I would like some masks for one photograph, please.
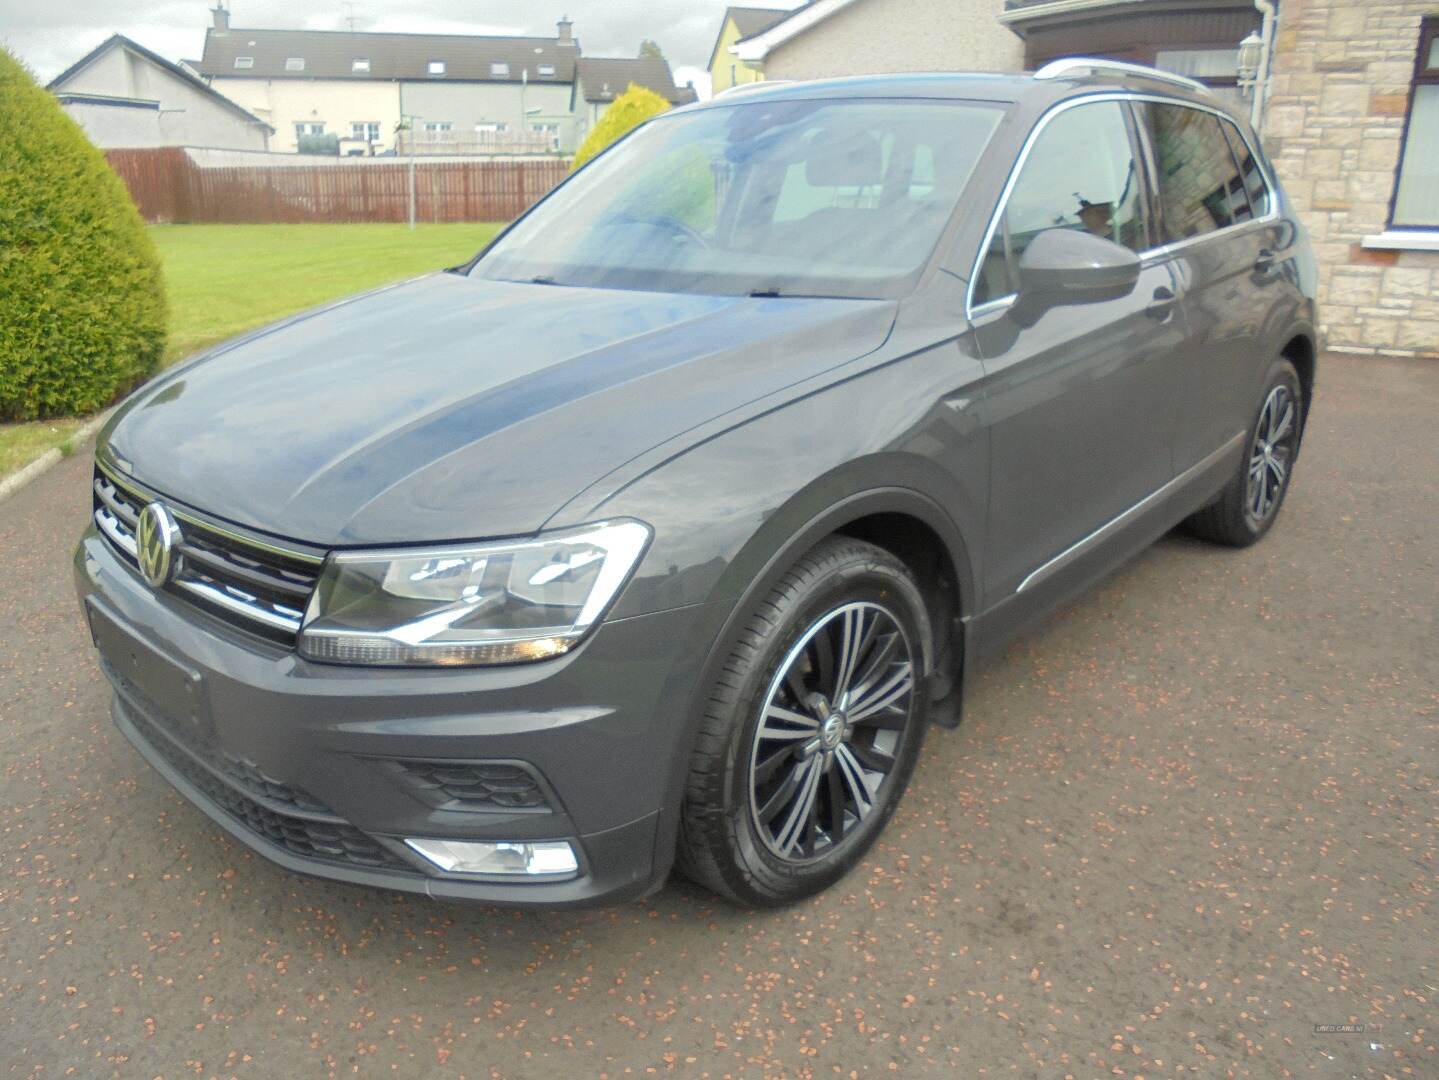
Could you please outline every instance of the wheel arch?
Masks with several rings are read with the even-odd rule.
[[[915,572],[924,590],[927,575],[934,582],[948,581],[954,591],[953,610],[944,634],[935,633],[935,612],[930,610],[931,634],[926,644],[926,674],[934,676],[937,664],[949,663],[950,694],[957,695],[962,687],[962,669],[971,652],[964,641],[976,598],[976,569],[971,560],[970,547],[957,524],[936,499],[916,489],[902,486],[875,486],[856,491],[826,504],[816,501],[826,485],[816,481],[765,522],[730,563],[726,576],[716,591],[716,598],[728,596],[719,618],[697,678],[689,689],[682,717],[685,728],[672,761],[656,834],[655,869],[667,871],[672,864],[685,784],[705,696],[720,673],[751,608],[799,558],[830,536],[843,535],[877,544],[912,567],[911,558],[928,568]],[[725,588],[734,575],[749,580],[742,588]]]
[[[1317,347],[1312,335],[1306,332],[1299,332],[1290,337],[1280,350],[1280,355],[1292,362],[1298,374],[1303,398],[1303,415],[1302,420],[1306,420],[1312,407],[1317,368]]]
[[[716,637],[713,651],[722,652],[745,614],[795,561],[831,535],[843,535],[875,544],[902,561],[922,584],[944,591],[948,603],[939,607],[947,619],[956,623],[970,617],[975,596],[975,573],[968,544],[958,526],[937,500],[916,489],[903,486],[880,486],[857,491],[820,509],[804,505],[811,500],[802,491],[788,508],[773,515],[751,538],[731,562],[716,594],[735,596],[724,630]],[[932,632],[925,663],[932,672],[950,627],[936,622],[936,610],[930,610]],[[825,484],[810,486],[822,490]]]

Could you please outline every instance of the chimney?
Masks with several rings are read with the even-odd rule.
[[[572,30],[573,24],[566,14],[557,24],[558,32],[558,43],[562,45],[573,45],[574,42]]]
[[[217,6],[212,10],[213,22],[213,28],[218,33],[223,33],[229,31],[229,11],[225,8],[223,0],[217,0]]]

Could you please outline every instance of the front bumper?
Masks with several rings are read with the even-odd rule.
[[[90,528],[75,552],[76,583],[105,672],[115,689],[114,722],[160,774],[232,836],[281,866],[315,876],[452,899],[508,904],[565,906],[622,901],[652,891],[668,872],[669,852],[657,852],[660,815],[686,727],[676,687],[692,688],[705,647],[701,606],[606,622],[576,650],[551,661],[491,669],[392,670],[318,665],[201,612],[182,599],[150,589]],[[405,845],[405,837],[509,842],[567,840],[578,855],[579,872],[543,880],[443,873]]]

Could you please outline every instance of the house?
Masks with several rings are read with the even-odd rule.
[[[1296,2],[1279,11],[1272,90],[1263,126],[1269,151],[1310,232],[1321,263],[1321,311],[1331,348],[1360,352],[1388,352],[1439,357],[1439,6],[1432,0],[1375,0],[1367,5],[1322,7]]]
[[[763,29],[736,41],[727,50],[764,79],[807,79],[857,74],[903,71],[1017,71],[1023,51],[1018,37],[998,21],[1004,0],[812,0]]]
[[[84,129],[91,141],[101,148],[138,148],[190,145],[227,149],[266,150],[273,130],[267,123],[184,69],[124,36],[115,33],[50,82],[48,89],[55,94],[63,109]]]
[[[1032,67],[1065,55],[1088,55],[1143,62],[1200,79],[1259,119],[1268,153],[1309,231],[1320,266],[1320,316],[1331,349],[1439,356],[1439,7],[1434,0],[1377,0],[1361,6],[1329,0],[1277,0],[1265,50],[1265,20],[1248,0],[1009,0],[1001,20],[1024,38],[1026,66]],[[1238,44],[1251,33],[1257,49],[1252,71],[1239,72]],[[1269,84],[1256,108],[1249,81]]]
[[[579,47],[568,20],[561,21],[555,38],[251,29],[231,28],[227,9],[216,7],[198,68],[209,82],[275,125],[279,149],[296,150],[302,136],[337,135],[345,148],[371,153],[394,148],[402,116],[408,118],[418,151],[570,150],[574,143],[570,99]]]
[[[275,126],[277,150],[298,150],[302,140],[333,138],[342,153],[571,153],[603,107],[633,81],[651,87],[675,104],[694,99],[690,90],[676,88],[668,63],[661,58],[615,59],[583,58],[569,18],[559,20],[555,37],[525,37],[292,30],[244,29],[230,26],[230,12],[221,4],[213,10],[198,71],[211,84]]]
[[[1034,71],[1055,59],[1072,56],[1094,56],[1143,64],[1206,82],[1228,104],[1242,104],[1238,83],[1238,42],[1261,29],[1261,15],[1251,0],[1108,0],[1098,3],[1070,0],[1008,0],[999,20],[1024,40],[1024,69]]]
[[[781,9],[730,6],[725,11],[708,66],[710,74],[712,91],[718,93],[733,86],[753,82],[762,78],[759,69],[745,64],[730,52],[730,47],[742,39],[756,35],[788,15],[790,11]]]
[[[650,89],[674,105],[686,104],[696,99],[693,89],[676,87],[668,62],[658,57],[633,58],[582,58],[577,61],[571,105],[577,124],[577,137],[581,140],[613,100],[622,94],[633,84]]]

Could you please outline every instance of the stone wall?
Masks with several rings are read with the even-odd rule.
[[[1331,349],[1439,357],[1439,251],[1379,250],[1362,247],[1363,238],[1383,232],[1387,226],[1422,16],[1439,14],[1439,0],[1374,0],[1363,7],[1352,0],[1283,0],[1280,6],[1273,84],[1264,127],[1265,141],[1280,177],[1309,229],[1321,268],[1320,295],[1322,325]]]

